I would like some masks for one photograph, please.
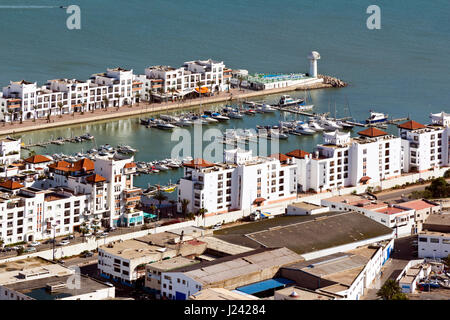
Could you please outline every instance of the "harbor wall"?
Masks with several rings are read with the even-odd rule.
[[[98,112],[91,114],[86,114],[82,116],[78,115],[67,120],[61,120],[55,117],[54,122],[37,124],[30,121],[26,121],[18,127],[7,125],[0,127],[0,136],[8,135],[31,131],[48,129],[65,126],[116,119],[139,115],[144,115],[162,111],[174,110],[178,110],[195,107],[202,105],[255,97],[260,96],[277,94],[296,90],[297,89],[318,89],[331,87],[331,85],[323,83],[323,79],[314,79],[304,84],[264,90],[250,91],[235,93],[228,93],[224,92],[220,95],[209,97],[204,97],[182,102],[172,102],[157,104],[155,103],[151,104],[144,102],[140,102],[138,108],[136,103],[131,109],[123,105],[118,111],[113,111],[112,113]],[[116,108],[111,107],[111,110]]]

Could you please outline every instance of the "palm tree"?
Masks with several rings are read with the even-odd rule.
[[[227,90],[229,94],[230,91],[230,81],[228,78],[226,82],[227,86]]]
[[[86,104],[85,103],[82,103],[81,107],[82,106],[81,112],[82,116],[84,113]]]
[[[190,202],[188,199],[183,199],[180,201],[182,213],[183,217],[186,217],[186,214],[188,206]]]
[[[197,211],[197,215],[198,217],[201,216],[204,223],[204,227],[205,225],[205,220],[204,220],[206,212],[207,212],[207,209],[203,208],[201,208]]]
[[[199,92],[199,97],[201,97],[201,81],[197,81],[197,83],[196,83],[199,91],[198,94]]]
[[[406,295],[405,294],[401,292],[401,288],[395,280],[390,279],[385,282],[385,283],[379,290],[376,295],[380,297],[384,300],[406,300],[408,299]]]
[[[4,244],[5,243],[3,239],[4,238],[0,238],[0,248],[2,248],[3,250]]]
[[[23,111],[21,110],[19,111],[20,119],[20,124],[24,123],[23,122]]]
[[[135,97],[137,101],[137,105],[139,105],[140,101],[141,94],[139,93],[140,92],[136,93]]]
[[[58,104],[57,104],[59,108],[60,113],[59,115],[60,119],[62,116],[62,112],[63,106],[64,106],[62,102],[58,102]]]
[[[176,201],[172,199],[173,200],[169,200],[169,202],[172,206],[172,215],[174,212],[174,206],[176,208],[175,204],[176,206]]]
[[[161,206],[162,201],[168,200],[166,199],[168,198],[161,190],[157,190],[159,191],[153,196],[154,199],[158,201],[159,205],[159,209]]]

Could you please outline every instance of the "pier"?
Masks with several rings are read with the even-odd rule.
[[[25,144],[21,148],[24,149],[28,150],[33,147],[41,147],[45,148],[49,145],[51,144],[60,145],[64,144],[67,142],[72,143],[76,143],[93,140],[94,139],[96,139],[92,136],[88,138],[83,138],[83,136],[77,136],[79,137],[60,138],[48,140],[48,141]]]

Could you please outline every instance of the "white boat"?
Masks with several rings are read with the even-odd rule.
[[[317,122],[313,121],[310,121],[309,123],[309,127],[313,130],[317,132],[322,131],[324,131],[324,128],[320,126]]]
[[[193,121],[189,120],[190,119],[183,118],[176,122],[177,125],[180,126],[190,126],[194,124]]]
[[[219,113],[213,113],[212,112],[211,117],[217,120],[222,121],[230,120],[230,118],[226,116],[222,115]]]
[[[323,118],[318,121],[320,121],[320,125],[327,131],[332,131],[339,130],[343,129],[342,126],[338,125],[335,121],[329,119]]]
[[[178,117],[169,115],[161,115],[158,117],[162,120],[171,122],[173,122],[171,121],[176,122],[180,120]]]
[[[294,106],[300,104],[304,102],[304,99],[297,99],[295,100],[288,95],[282,95],[277,106],[282,107]]]
[[[157,164],[153,167],[156,167],[154,168],[158,170],[162,170],[164,171],[169,170],[169,167],[164,164],[160,163]]]
[[[354,126],[344,121],[336,121],[336,124],[342,127],[343,129],[348,130],[353,129]]]
[[[312,135],[316,133],[316,131],[310,128],[308,124],[304,123],[302,124],[298,124],[296,128],[295,127],[295,131],[302,134],[303,135]]]
[[[176,126],[161,120],[156,120],[155,123],[157,128],[165,130],[171,130],[175,128]]]
[[[285,134],[280,132],[278,129],[270,129],[269,134],[271,138],[282,139],[288,139],[288,135]]]
[[[252,130],[248,129],[244,129],[242,132],[242,134],[240,136],[245,139],[253,138],[256,137],[256,132]]]
[[[231,118],[238,119],[242,119],[243,117],[243,116],[240,112],[234,111],[232,111],[228,113],[228,116]]]
[[[90,140],[94,139],[94,136],[88,133],[83,134],[85,135],[83,135],[79,137],[86,140]]]
[[[206,115],[203,115],[200,117],[209,123],[217,123],[218,121],[219,120],[210,117]]]
[[[263,104],[262,106],[258,107],[257,106],[257,110],[264,113],[274,112],[277,110],[271,106],[267,104]]]
[[[385,122],[388,120],[388,115],[386,114],[375,112],[370,111],[370,116],[366,121],[367,124],[372,124],[376,123]]]

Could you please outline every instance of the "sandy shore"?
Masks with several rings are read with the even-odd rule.
[[[46,119],[38,119],[35,121],[29,120],[21,122],[17,121],[12,124],[8,123],[3,123],[0,127],[0,136],[14,135],[19,133],[65,126],[67,126],[92,122],[146,114],[170,110],[179,110],[196,106],[227,101],[232,101],[246,99],[254,97],[275,94],[292,91],[300,89],[319,89],[332,87],[332,85],[320,83],[318,84],[295,86],[258,91],[233,89],[228,92],[222,92],[211,97],[204,97],[188,100],[181,102],[155,103],[149,103],[143,102],[129,106],[123,106],[118,109],[112,106],[107,109],[99,109],[92,112],[88,111],[83,114],[77,113],[73,115],[64,115],[60,117],[56,115],[52,116],[49,123]]]

